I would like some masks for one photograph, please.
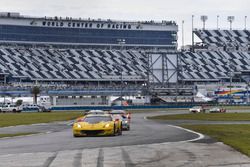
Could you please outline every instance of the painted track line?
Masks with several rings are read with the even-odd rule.
[[[186,142],[192,142],[200,140],[204,138],[205,136],[202,134],[188,129],[180,127],[181,126],[169,125],[171,124],[166,124],[167,126],[183,130],[188,132],[191,133],[198,135],[198,137],[193,139],[188,140],[178,141],[179,143]],[[148,120],[147,116],[144,116],[144,119],[147,120]]]
[[[182,141],[179,142],[192,142],[200,140],[204,138],[205,136],[202,134],[188,129],[173,125],[169,125],[168,123],[168,126],[183,130],[188,132],[193,133],[199,136],[200,137],[198,137],[194,139],[193,139]]]

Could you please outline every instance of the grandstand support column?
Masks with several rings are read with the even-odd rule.
[[[117,41],[120,46],[120,57],[121,55],[120,60],[120,77],[121,81],[120,79],[121,83],[121,90],[120,94],[121,104],[122,106],[123,96],[123,91],[124,87],[123,80],[123,68],[122,64],[123,66],[122,62],[123,64],[122,57],[123,59],[122,54],[123,48],[126,43],[126,40],[124,39],[117,39]]]
[[[107,96],[107,100],[108,106],[111,106],[112,105],[111,96]]]
[[[184,73],[183,68],[181,61],[182,61],[181,58],[181,52],[177,52],[177,82],[178,86],[184,87],[184,82],[182,77],[180,77],[185,75],[182,73]],[[180,81],[180,86],[179,84]]]
[[[165,60],[165,56],[163,54],[161,58],[162,60],[161,64],[162,63],[161,67],[162,65],[162,77],[161,75],[162,79],[162,86],[165,87],[163,86],[167,84],[169,87],[169,83],[164,83],[164,80],[165,76],[164,78],[165,74],[165,63],[164,65]],[[166,72],[167,74],[168,77],[168,72]]]
[[[150,62],[151,58],[150,60],[150,54],[149,53],[145,53],[147,60],[147,71],[146,76],[147,74],[147,79],[145,85],[146,83],[146,96],[150,96],[151,95],[151,91],[150,78]]]
[[[56,106],[57,105],[56,102],[56,96],[50,96],[50,98],[52,106]]]

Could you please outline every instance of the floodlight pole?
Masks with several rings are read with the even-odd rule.
[[[184,50],[184,20],[182,20],[182,50]]]
[[[217,30],[219,30],[219,15],[217,15]]]
[[[246,31],[247,25],[247,16],[245,16],[244,23],[244,28]]]
[[[192,52],[194,52],[194,15],[192,15]]]
[[[205,30],[205,25],[208,18],[206,15],[202,15],[201,18],[202,23],[203,21],[203,30]]]
[[[227,19],[230,24],[230,30],[232,30],[232,22],[234,21],[235,17],[233,16],[228,16]]]

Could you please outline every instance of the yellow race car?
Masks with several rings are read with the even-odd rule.
[[[99,114],[101,115],[95,114],[91,114],[76,119],[76,121],[73,125],[73,135],[74,137],[87,136],[109,136],[122,135],[122,124],[121,120],[116,119],[115,121],[109,114]]]

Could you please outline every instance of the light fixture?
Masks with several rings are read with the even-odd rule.
[[[232,30],[232,23],[235,19],[235,17],[233,16],[229,16],[228,15],[227,20],[230,24],[230,30]]]
[[[208,16],[204,15],[203,14],[200,18],[203,23],[203,31],[205,28],[205,24],[208,19]]]

